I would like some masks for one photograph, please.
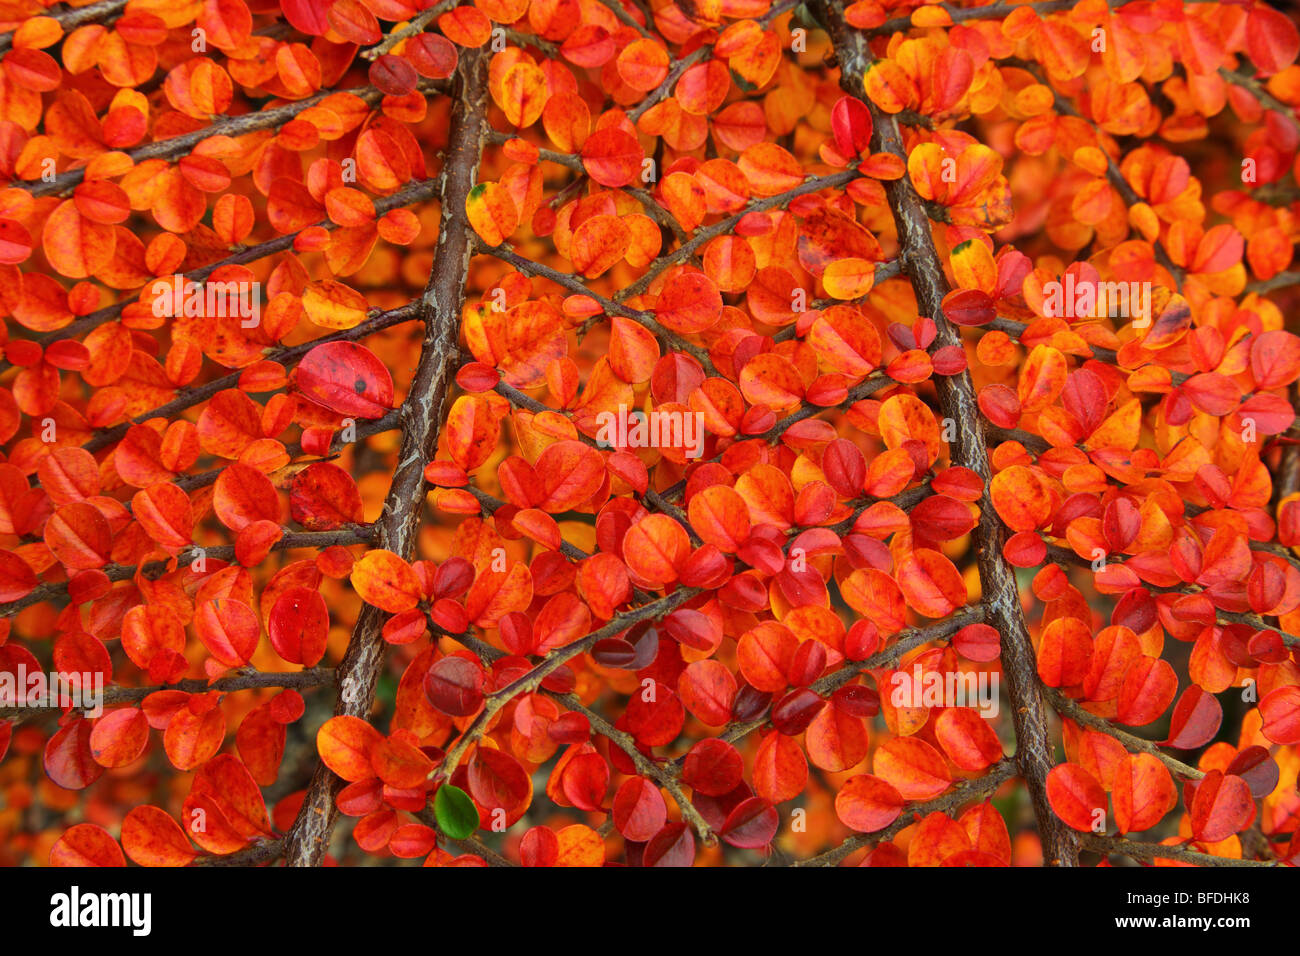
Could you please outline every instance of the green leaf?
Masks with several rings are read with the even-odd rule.
[[[445,784],[435,793],[434,810],[439,830],[447,837],[459,840],[466,839],[479,827],[480,821],[477,809],[471,798],[460,788]]]

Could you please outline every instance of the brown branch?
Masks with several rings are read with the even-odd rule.
[[[653,780],[670,794],[679,807],[683,816],[692,826],[706,844],[711,845],[717,841],[708,824],[700,815],[679,784],[671,763],[663,767],[640,751],[633,736],[617,728],[602,716],[587,706],[573,693],[563,694],[543,688],[542,693],[569,709],[584,715],[596,732],[607,738],[630,758],[641,775]],[[450,634],[433,623],[431,616],[427,616],[431,629],[455,640],[471,650],[486,664],[506,656],[506,653],[469,634]]]
[[[1141,860],[1152,861],[1158,857],[1208,867],[1275,867],[1284,865],[1278,862],[1247,859],[1237,859],[1212,855],[1186,849],[1182,846],[1168,846],[1093,834],[1080,834],[1084,848],[1103,854],[1125,855]]]
[[[644,113],[667,97],[675,84],[690,67],[700,62],[713,51],[714,44],[710,43],[700,46],[689,54],[676,60],[664,80],[637,105],[627,113],[629,119],[635,124]],[[763,29],[769,27],[776,19],[798,7],[803,0],[784,0],[775,5],[757,21]]]
[[[516,253],[505,245],[490,247],[479,242],[481,251],[513,266],[520,271],[532,276],[537,276],[548,279],[576,294],[588,296],[601,305],[606,314],[616,314],[635,320],[664,340],[672,342],[675,347],[691,355],[707,369],[714,368],[706,348],[688,341],[660,324],[651,313],[632,309],[593,291],[574,275],[563,273],[549,266],[534,262]]]
[[[636,106],[626,113],[634,125],[643,114],[666,98],[671,90],[688,68],[705,59],[712,52],[713,44],[700,47],[673,63],[668,74],[658,87],[653,90]]]
[[[1107,151],[1102,150],[1107,162],[1106,179],[1120,195],[1126,205],[1130,208],[1145,201],[1126,179],[1119,166]],[[1036,65],[1027,63],[1022,65],[1041,83],[1052,90],[1056,113],[1081,119],[1090,124],[1100,135],[1100,131],[1095,121],[1083,116],[1070,101],[1063,96],[1043,78]],[[1185,271],[1174,263],[1161,241],[1157,238],[1151,241],[1155,259],[1173,278],[1177,291],[1181,293],[1185,276]]]
[[[699,589],[679,587],[675,592],[629,611],[618,614],[603,626],[574,642],[554,650],[526,673],[488,696],[480,712],[447,752],[442,764],[431,774],[431,778],[443,780],[450,778],[469,747],[478,741],[487,731],[494,717],[513,699],[521,694],[534,692],[547,677],[570,659],[587,651],[602,639],[618,635],[640,621],[660,618],[684,604],[699,593]]]
[[[463,840],[452,839],[439,832],[439,841],[455,847],[463,852],[477,855],[483,858],[491,867],[512,867],[517,866],[483,843],[476,836],[472,835]],[[427,806],[414,814],[420,821],[436,830],[439,829],[436,815],[433,809]]]
[[[932,495],[931,479],[927,478],[915,487],[888,498],[878,498],[870,496],[864,496],[850,501],[853,510],[850,515],[838,523],[826,527],[841,537],[850,532],[859,517],[874,504],[883,501],[897,505],[902,511],[909,512],[922,500]],[[795,532],[791,532],[793,538]]]
[[[1272,501],[1275,508],[1284,499],[1300,490],[1300,442],[1284,445],[1280,454],[1280,460],[1273,491]],[[1294,411],[1300,405],[1300,383],[1294,382],[1287,389],[1287,397]]]
[[[585,716],[595,731],[608,739],[628,756],[642,776],[651,779],[660,787],[668,791],[680,809],[683,819],[689,823],[706,846],[716,845],[717,837],[682,789],[676,775],[642,753],[631,734],[617,729],[604,718],[586,706],[573,694],[564,695],[546,692],[551,697],[566,707]]]
[[[811,177],[800,184],[777,195],[753,200],[735,214],[707,227],[697,230],[691,239],[677,249],[656,259],[639,278],[616,295],[615,300],[620,303],[645,292],[657,276],[672,266],[684,262],[715,237],[730,233],[745,215],[786,205],[794,198],[827,189],[840,187],[862,175],[855,169],[848,169],[836,173]]]
[[[949,638],[967,625],[983,621],[986,616],[986,609],[979,604],[956,609],[948,618],[930,625],[909,628],[894,635],[894,643],[862,661],[847,661],[836,670],[820,678],[810,685],[811,689],[824,698],[862,674],[874,669],[892,667],[907,653],[928,643]]]
[[[979,572],[990,623],[1001,633],[1003,674],[1007,682],[1017,742],[1017,762],[1033,804],[1046,859],[1051,865],[1077,866],[1077,844],[1072,831],[1052,812],[1046,791],[1046,777],[1053,764],[1046,713],[1038,688],[1035,654],[1023,616],[1015,574],[1002,555],[1007,534],[987,494],[991,471],[982,421],[968,369],[957,375],[940,377],[935,382],[943,415],[956,423],[958,431],[953,463],[970,467],[986,484],[976,534]],[[934,347],[961,346],[959,331],[943,316],[942,299],[949,289],[924,207],[908,176],[883,184],[897,226],[902,259],[913,284],[921,314],[931,316],[939,327]],[[907,158],[896,120],[878,109],[865,93],[862,75],[873,58],[864,34],[846,25],[842,0],[817,0],[814,6],[829,30],[841,65],[841,87],[867,105],[874,120],[873,149]]]
[[[949,3],[938,4],[949,14],[954,23],[963,23],[975,20],[1003,18],[1022,7],[1033,10],[1040,16],[1047,16],[1054,13],[1070,11],[1079,5],[1078,0],[1039,0],[1039,2],[1016,4],[1000,2],[973,7],[959,7]],[[902,16],[891,19],[868,31],[870,36],[883,36],[912,28],[911,16]],[[1133,0],[1108,0],[1108,6],[1113,9],[1125,5]],[[1219,0],[1182,0],[1185,4],[1215,2]]]
[[[276,237],[238,250],[221,260],[185,273],[184,278],[191,282],[203,282],[218,269],[224,266],[246,264],[289,249],[300,232],[295,232]],[[45,346],[62,339],[79,337],[110,321],[116,320],[133,300],[124,299],[80,318],[65,326],[36,338],[37,343]],[[438,182],[437,177],[412,183],[397,192],[373,202],[377,215],[432,198],[437,194]],[[313,225],[331,231],[339,227],[327,218]],[[12,367],[6,360],[0,360],[0,372]]]
[[[510,504],[472,485],[467,485],[463,490],[471,494],[478,502],[484,511],[489,515],[494,514],[502,508],[506,507]],[[575,561],[582,561],[592,556],[588,553],[569,542],[562,539],[558,550],[567,557]],[[633,588],[633,595],[637,600],[646,601],[654,599],[638,588]],[[465,635],[457,635],[444,632],[434,626],[433,629],[462,642],[473,639]]]
[[[1198,780],[1204,777],[1204,773],[1166,754],[1153,742],[1136,736],[1117,727],[1108,721],[1087,711],[1075,701],[1056,690],[1044,685],[1041,690],[1059,714],[1113,738],[1131,751],[1146,753],[1159,759],[1170,771],[1188,780]]]
[[[198,386],[186,387],[171,401],[145,412],[119,425],[97,432],[82,448],[93,453],[123,438],[132,425],[140,424],[157,417],[173,418],[177,414],[206,400],[221,391],[236,387],[243,373],[241,369]],[[276,362],[290,369],[310,351],[321,344],[345,341],[355,342],[389,328],[419,318],[419,306],[414,302],[394,309],[380,312],[351,329],[336,332],[292,346],[279,348],[265,355],[264,360]]]
[[[65,34],[84,24],[104,21],[115,17],[123,11],[127,4],[126,0],[102,0],[100,2],[76,8],[71,8],[55,13],[44,11],[38,15],[51,17],[60,24]],[[0,34],[0,53],[7,52],[12,46],[13,32]]]
[[[1300,284],[1300,272],[1287,271],[1278,274],[1267,280],[1256,280],[1247,284],[1245,291],[1263,294],[1279,289],[1292,287]]]
[[[464,840],[456,840],[443,836],[443,841],[455,847],[463,852],[477,855],[483,858],[491,867],[512,867],[516,865],[483,843],[476,837],[472,835]],[[427,818],[421,814],[420,819],[427,823]]]
[[[1283,644],[1289,647],[1300,647],[1300,635],[1296,635],[1283,630],[1280,626],[1267,623],[1261,615],[1244,612],[1232,612],[1223,610],[1216,607],[1216,623],[1228,623],[1245,624],[1257,630],[1272,631],[1276,633]],[[1144,585],[1152,590],[1157,590],[1152,585]]]
[[[396,469],[378,526],[378,546],[408,558],[413,553],[420,511],[425,497],[423,468],[436,454],[446,398],[458,352],[457,337],[472,247],[472,231],[466,216],[466,200],[477,179],[487,112],[487,56],[479,50],[464,50],[458,68],[450,135],[440,176],[440,234],[422,303],[426,332],[419,363],[402,409],[405,423]],[[382,628],[387,613],[367,603],[361,610],[339,670],[339,696],[335,716],[365,717],[370,711],[383,658]],[[287,839],[286,860],[291,866],[317,866],[326,854],[337,814],[334,798],[342,783],[323,763],[317,767],[306,798]]]
[[[850,854],[865,847],[888,841],[920,818],[935,812],[950,813],[970,801],[983,798],[1017,773],[1013,758],[1005,758],[992,766],[984,776],[961,781],[951,790],[931,800],[905,807],[900,817],[887,827],[877,832],[855,834],[833,849],[812,858],[791,863],[791,867],[836,867]]]
[[[602,716],[584,705],[574,693],[562,694],[543,688],[541,693],[570,709],[586,716],[592,727],[628,755],[642,775],[650,778],[673,796],[683,815],[692,825],[703,840],[717,841],[707,824],[681,789],[672,763],[662,766],[642,753],[631,735],[617,729]],[[451,634],[438,627],[429,615],[429,627],[434,631],[457,641],[472,651],[486,664],[506,656],[506,653],[469,634]],[[612,825],[612,818],[605,824]]]
[[[809,687],[824,698],[859,675],[873,669],[891,667],[905,654],[925,644],[950,637],[967,624],[983,620],[985,613],[983,607],[978,605],[960,609],[943,621],[923,627],[911,628],[894,635],[895,643],[860,662],[847,661],[835,671],[820,678]],[[765,712],[758,717],[729,725],[718,735],[718,739],[734,744],[767,723],[768,719]],[[687,755],[683,753],[670,762],[671,772],[679,776]]]
[[[351,93],[371,106],[385,95],[373,85],[359,88],[344,90],[331,89],[285,105],[225,118],[206,127],[176,136],[152,142],[128,151],[128,155],[136,165],[145,160],[159,158],[169,159],[186,153],[195,145],[213,136],[221,135],[236,137],[260,130],[279,126],[295,118],[303,109],[318,104],[326,98],[339,92]],[[24,189],[37,197],[61,193],[79,184],[84,178],[84,167],[78,167],[59,174],[51,181],[16,181],[10,185],[14,188]],[[445,82],[438,80],[422,80],[417,89],[424,93],[446,90]]]
[[[363,58],[374,60],[387,53],[402,41],[420,34],[437,17],[456,6],[456,0],[443,0],[423,11],[409,21],[407,25],[384,37],[382,41],[362,53]]]
[[[510,504],[472,485],[467,485],[463,490],[468,492],[476,499],[487,514],[493,514],[498,510]],[[580,561],[590,557],[588,553],[574,545],[562,539],[559,549],[561,553],[573,560]]]
[[[662,227],[669,229],[680,242],[685,242],[687,238],[685,232],[674,216],[658,202],[650,192],[642,188],[631,186],[622,186],[617,190],[625,193],[638,201],[653,220]],[[582,158],[577,155],[537,147],[539,159],[561,165],[578,173],[577,183],[586,180],[586,171]],[[488,133],[488,140],[494,144],[503,144],[517,138],[514,134],[502,131],[493,130]]]
[[[582,158],[578,155],[549,149],[542,147],[537,147],[538,156],[540,160],[554,163],[583,174],[585,170]],[[517,132],[512,132],[490,129],[486,135],[486,141],[494,145],[503,145],[519,138]]]
[[[277,860],[282,856],[285,848],[285,838],[260,841],[228,855],[203,855],[194,859],[189,865],[195,867],[236,867],[257,866]]]
[[[824,411],[834,409],[846,409],[869,396],[875,392],[899,384],[887,376],[883,370],[877,369],[872,372],[861,382],[853,387],[844,401],[835,406],[823,407],[805,404],[795,411],[781,419],[768,430],[757,435],[746,436],[747,440],[760,440],[770,443],[777,439],[798,422],[808,419]],[[683,492],[686,484],[684,479],[665,489],[661,494],[666,498],[672,498]],[[721,460],[722,452],[706,461],[715,463]]]
[[[620,0],[597,0],[604,6],[612,12],[616,18],[639,33],[644,38],[655,39],[652,34],[624,8]]]
[[[400,408],[392,411],[381,418],[368,421],[356,427],[356,436],[357,440],[401,427],[404,417]],[[187,492],[210,485],[215,482],[226,466],[222,466],[204,472],[181,476],[173,482],[176,486]],[[329,454],[319,460],[329,460],[335,450],[343,444],[342,431],[332,437]],[[295,443],[286,447],[286,452],[291,458],[295,458],[302,453],[301,443]]]
[[[251,689],[288,688],[299,690],[331,684],[334,679],[334,669],[326,667],[313,667],[301,671],[275,672],[252,671],[248,672],[237,672],[210,682],[203,679],[185,679],[171,684],[142,687],[109,687],[104,690],[101,705],[106,708],[140,701],[157,691],[178,690],[186,693],[200,694],[212,691],[231,692]],[[63,712],[65,708],[55,705],[0,708],[0,720],[16,719],[21,721],[24,717]],[[73,710],[87,710],[84,706]]]
[[[688,241],[688,236],[676,218],[664,207],[659,203],[649,191],[638,187],[624,186],[621,191],[631,196],[638,201],[651,219],[662,228],[669,229],[680,244]]]
[[[141,565],[107,565],[100,569],[114,582],[132,579],[140,572],[153,578],[168,573],[183,563],[189,563],[201,556],[226,561],[235,558],[235,548],[232,544],[207,547],[192,545],[178,554],[175,561],[156,561]],[[351,544],[371,540],[374,536],[374,527],[369,525],[355,525],[336,530],[317,532],[288,532],[271,547],[275,551],[302,548],[323,548],[337,544]],[[30,606],[58,598],[66,594],[69,581],[40,585],[26,596],[0,605],[0,617],[8,617]]]
[[[1257,630],[1271,630],[1277,632],[1283,643],[1289,646],[1300,646],[1300,636],[1289,633],[1279,625],[1269,624],[1262,615],[1250,612],[1235,612],[1216,607],[1216,617],[1224,622],[1245,624]],[[1079,555],[1070,548],[1048,542],[1047,546],[1048,560],[1060,564],[1067,564],[1091,569],[1092,560]],[[1248,540],[1246,545],[1253,551],[1273,554],[1300,569],[1300,561],[1283,546],[1274,543]],[[1203,593],[1204,587],[1190,583],[1172,586],[1160,586],[1144,581],[1141,586],[1150,591],[1162,593],[1191,594]],[[1098,556],[1110,564],[1117,565],[1126,563],[1107,554]],[[1015,433],[1008,433],[1006,437],[1015,437]]]
[[[986,423],[984,431],[990,444],[1000,443],[1007,441],[1016,441],[1023,445],[1028,451],[1040,453],[1046,451],[1053,446],[1043,437],[1021,429],[1006,429]]]
[[[1220,66],[1218,73],[1226,82],[1244,89],[1254,97],[1264,109],[1275,113],[1296,131],[1300,132],[1300,120],[1297,119],[1294,107],[1284,103],[1271,94],[1255,77],[1256,68],[1243,57],[1240,67],[1235,71]]]
[[[558,409],[552,408],[501,381],[493,389],[517,407],[523,408],[535,413],[548,412],[557,413],[571,418],[571,412],[566,409]],[[667,500],[652,488],[647,488],[642,498],[681,524],[696,546],[702,543],[688,519],[677,506]],[[602,449],[602,445],[596,440],[578,430],[578,439],[593,448]],[[477,489],[471,489],[473,494]],[[584,558],[589,555],[581,554]]]
[[[1029,324],[1006,318],[1000,317],[985,325],[983,329],[1002,331],[1011,338],[1020,342]],[[1118,367],[1118,357],[1116,351],[1088,343],[1093,358],[1098,361]],[[1172,385],[1180,385],[1190,378],[1191,374],[1170,370]]]

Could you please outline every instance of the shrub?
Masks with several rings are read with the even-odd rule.
[[[1300,453],[1292,426],[1300,344],[1284,316],[1294,304],[1300,36],[1289,17],[1262,3],[1041,2],[1012,6],[865,1],[487,0],[420,7],[412,0],[116,0],[52,9],[14,0],[0,42],[0,299],[5,317],[0,484],[0,860],[11,864],[368,863],[388,856],[440,865],[756,864],[1001,865],[1269,863],[1294,857],[1300,761]],[[40,682],[49,675],[89,675],[79,697]]]

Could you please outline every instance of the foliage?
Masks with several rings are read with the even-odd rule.
[[[0,313],[5,317],[0,395],[0,677],[81,672],[104,680],[103,709],[25,686],[0,705],[0,862],[93,865],[421,860],[427,865],[1060,864],[1269,865],[1294,859],[1300,812],[1300,447],[1293,426],[1300,339],[1288,328],[1300,169],[1300,33],[1264,2],[1052,0],[1015,6],[880,0],[471,0],[114,0],[43,8],[38,0],[0,1]],[[909,674],[928,687],[993,686],[1000,709],[894,693]],[[699,440],[634,438],[632,411],[703,427]]]

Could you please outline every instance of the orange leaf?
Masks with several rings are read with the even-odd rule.
[[[384,738],[377,730],[359,718],[347,716],[338,716],[326,721],[317,733],[317,748],[326,766],[340,777],[351,782],[361,781],[376,775],[371,762],[371,755]]]
[[[368,552],[354,564],[350,576],[351,583],[364,601],[390,613],[398,613],[415,607],[421,598],[422,592],[419,579],[408,563],[391,551],[378,549]]]
[[[894,787],[903,798],[909,800],[928,800],[945,791],[952,780],[944,760],[935,749],[924,741],[913,737],[895,737],[887,740],[878,747],[873,758],[873,769],[876,775]]]

